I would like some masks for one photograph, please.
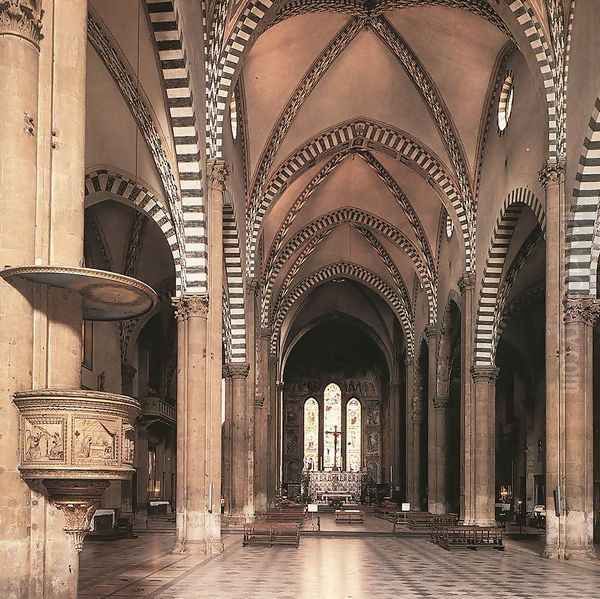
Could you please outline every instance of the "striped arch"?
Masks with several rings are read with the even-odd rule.
[[[514,260],[513,260],[500,288],[498,296],[498,305],[496,317],[496,332],[494,340],[493,353],[493,358],[495,362],[495,354],[498,343],[506,327],[508,320],[508,312],[507,303],[514,284],[518,275],[526,264],[536,248],[539,241],[544,238],[544,232],[537,226],[531,233],[520,249]]]
[[[266,186],[259,205],[249,205],[247,220],[247,268],[252,276],[256,268],[256,244],[265,214],[276,198],[280,196],[296,177],[309,168],[322,158],[345,149],[362,146],[381,151],[407,164],[425,177],[429,183],[439,190],[448,210],[454,210],[463,235],[466,268],[469,272],[472,267],[473,250],[475,246],[473,227],[469,224],[462,197],[453,179],[439,158],[430,150],[424,147],[410,135],[393,127],[370,120],[361,118],[343,123],[325,131],[313,138],[291,155],[277,168]]]
[[[412,357],[414,353],[414,330],[406,307],[400,295],[377,275],[364,267],[354,263],[338,262],[323,267],[310,275],[297,284],[281,301],[277,307],[272,324],[272,333],[270,349],[272,355],[276,354],[280,336],[281,328],[291,308],[298,303],[307,292],[333,279],[345,278],[357,281],[369,287],[387,303],[396,315],[402,327],[406,342],[408,355]]]
[[[407,254],[414,266],[423,287],[426,291],[431,306],[436,307],[437,287],[435,273],[431,272],[421,254],[411,241],[395,226],[377,216],[354,207],[342,207],[320,216],[309,223],[293,236],[278,253],[271,262],[266,265],[264,273],[264,283],[263,302],[261,306],[261,322],[265,323],[269,321],[270,308],[273,288],[275,281],[286,262],[302,247],[324,231],[334,228],[342,224],[349,223],[365,227],[384,236]]]
[[[575,188],[573,192],[574,199],[568,223],[566,269],[567,295],[582,295],[597,298],[597,288],[596,278],[600,249],[600,239],[598,231],[600,196],[600,170],[598,166],[600,159],[600,97],[596,99],[593,112],[590,119],[579,162]]]
[[[229,296],[227,288],[224,285],[222,292],[222,339],[224,358],[225,363],[231,363],[233,359],[232,342],[232,334],[231,311],[229,300]]]
[[[241,254],[235,215],[232,206],[225,205],[223,209],[223,246],[225,267],[230,314],[231,338],[231,357],[230,362],[246,362],[246,335],[245,310]]]
[[[227,39],[224,43],[217,72],[218,82],[208,99],[210,129],[206,134],[210,136],[215,158],[220,158],[223,145],[223,122],[229,99],[243,63],[244,56],[250,49],[256,38],[257,31],[267,15],[272,16],[277,22],[277,15],[272,14],[273,0],[248,0],[245,7],[230,30]],[[542,27],[530,5],[529,0],[504,0],[515,20],[515,25],[523,31],[539,69],[544,86],[549,120],[549,157],[551,161],[558,158],[562,150],[558,149],[559,131],[557,119],[564,120],[564,106],[557,106],[553,56]],[[485,2],[476,4],[465,0],[390,0],[382,6],[413,7],[418,4],[427,5],[443,5],[468,10],[486,19],[508,34],[506,24]],[[290,16],[304,12],[304,6],[310,7],[315,4],[314,0],[307,1],[295,2]],[[336,4],[339,9],[341,3],[348,12],[360,15],[356,10],[357,3],[350,1]],[[320,0],[320,6],[329,4]],[[373,16],[371,11],[365,16]]]
[[[85,180],[85,202],[92,204],[93,194],[109,194],[117,197],[135,209],[144,213],[156,223],[163,233],[169,246],[174,261],[176,281],[176,296],[181,295],[183,289],[182,284],[181,251],[173,222],[167,211],[157,198],[156,194],[139,184],[124,175],[104,169],[98,169],[87,173]]]
[[[550,162],[557,162],[564,154],[566,141],[564,128],[565,113],[566,109],[562,92],[556,84],[556,67],[552,50],[546,38],[543,27],[540,23],[528,0],[505,0],[524,34],[531,48],[541,75],[544,89],[548,116],[548,156]]]
[[[475,338],[475,365],[480,366],[494,365],[496,344],[500,317],[499,310],[499,301],[506,301],[500,298],[499,292],[506,259],[515,228],[521,216],[524,206],[529,207],[533,212],[541,229],[545,231],[545,216],[544,207],[534,194],[528,188],[516,188],[507,196],[501,209],[491,236],[486,264],[481,285],[480,297],[477,315]]]
[[[352,148],[335,154],[315,176],[303,190],[290,209],[283,220],[282,224],[275,234],[269,253],[267,264],[271,263],[282,246],[285,238],[298,214],[314,194],[317,189],[348,156],[358,155],[376,174],[402,209],[412,229],[420,249],[431,271],[437,276],[435,261],[425,231],[419,218],[408,198],[394,178],[373,154],[367,151],[362,151]]]
[[[186,252],[186,292],[203,293],[207,291],[207,235],[201,164],[202,159],[197,128],[198,119],[190,84],[190,68],[187,60],[180,18],[176,10],[176,3],[171,0],[145,0],[156,44],[170,118],[180,184]]]

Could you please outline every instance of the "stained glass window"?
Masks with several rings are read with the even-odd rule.
[[[324,447],[323,466],[325,470],[332,469],[341,469],[342,465],[341,430],[341,390],[339,386],[334,383],[330,383],[325,389],[324,394]]]
[[[313,398],[308,398],[304,405],[304,468],[308,470],[318,470],[318,449],[319,427],[319,409],[317,400]]]
[[[353,472],[358,472],[361,468],[361,404],[355,397],[348,401],[346,409],[346,470]]]

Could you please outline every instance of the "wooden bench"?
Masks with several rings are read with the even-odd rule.
[[[299,525],[303,523],[306,516],[306,511],[304,507],[299,508],[291,508],[271,510],[263,514],[260,518],[270,522],[288,522],[295,523]]]
[[[335,515],[335,521],[343,523],[364,523],[364,513],[359,510],[336,510]]]
[[[429,530],[432,522],[433,516],[430,512],[409,512],[408,519],[408,525],[411,530]]]
[[[496,527],[458,526],[442,528],[439,534],[438,544],[445,549],[448,550],[455,548],[465,548],[475,550],[482,548],[488,548],[500,550],[504,550],[503,539],[503,529]]]
[[[243,546],[254,544],[265,544],[271,546],[278,544],[281,545],[292,545],[298,548],[300,539],[299,528],[299,524],[288,522],[266,523],[268,522],[254,522],[256,523],[244,524]]]
[[[458,514],[448,513],[450,514],[434,515],[431,521],[430,532],[431,541],[437,544],[444,529],[458,526]]]

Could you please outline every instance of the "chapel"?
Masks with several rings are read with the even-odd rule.
[[[598,597],[600,521],[600,1],[596,0],[0,0],[0,599],[67,599],[102,597],[273,598],[448,597],[532,596],[540,583],[563,597]]]

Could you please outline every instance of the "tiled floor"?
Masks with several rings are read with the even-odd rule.
[[[172,535],[146,534],[135,540],[88,544],[83,554],[80,581],[80,598],[125,597],[151,597],[157,599],[409,599],[417,598],[521,599],[598,599],[600,595],[600,562],[582,565],[549,561],[511,544],[504,553],[491,550],[474,552],[447,552],[422,539],[376,538],[355,538],[343,539],[303,538],[299,549],[282,547],[242,547],[239,536],[225,536],[227,548],[224,554],[206,563],[201,555],[178,556],[167,553],[173,541]]]

